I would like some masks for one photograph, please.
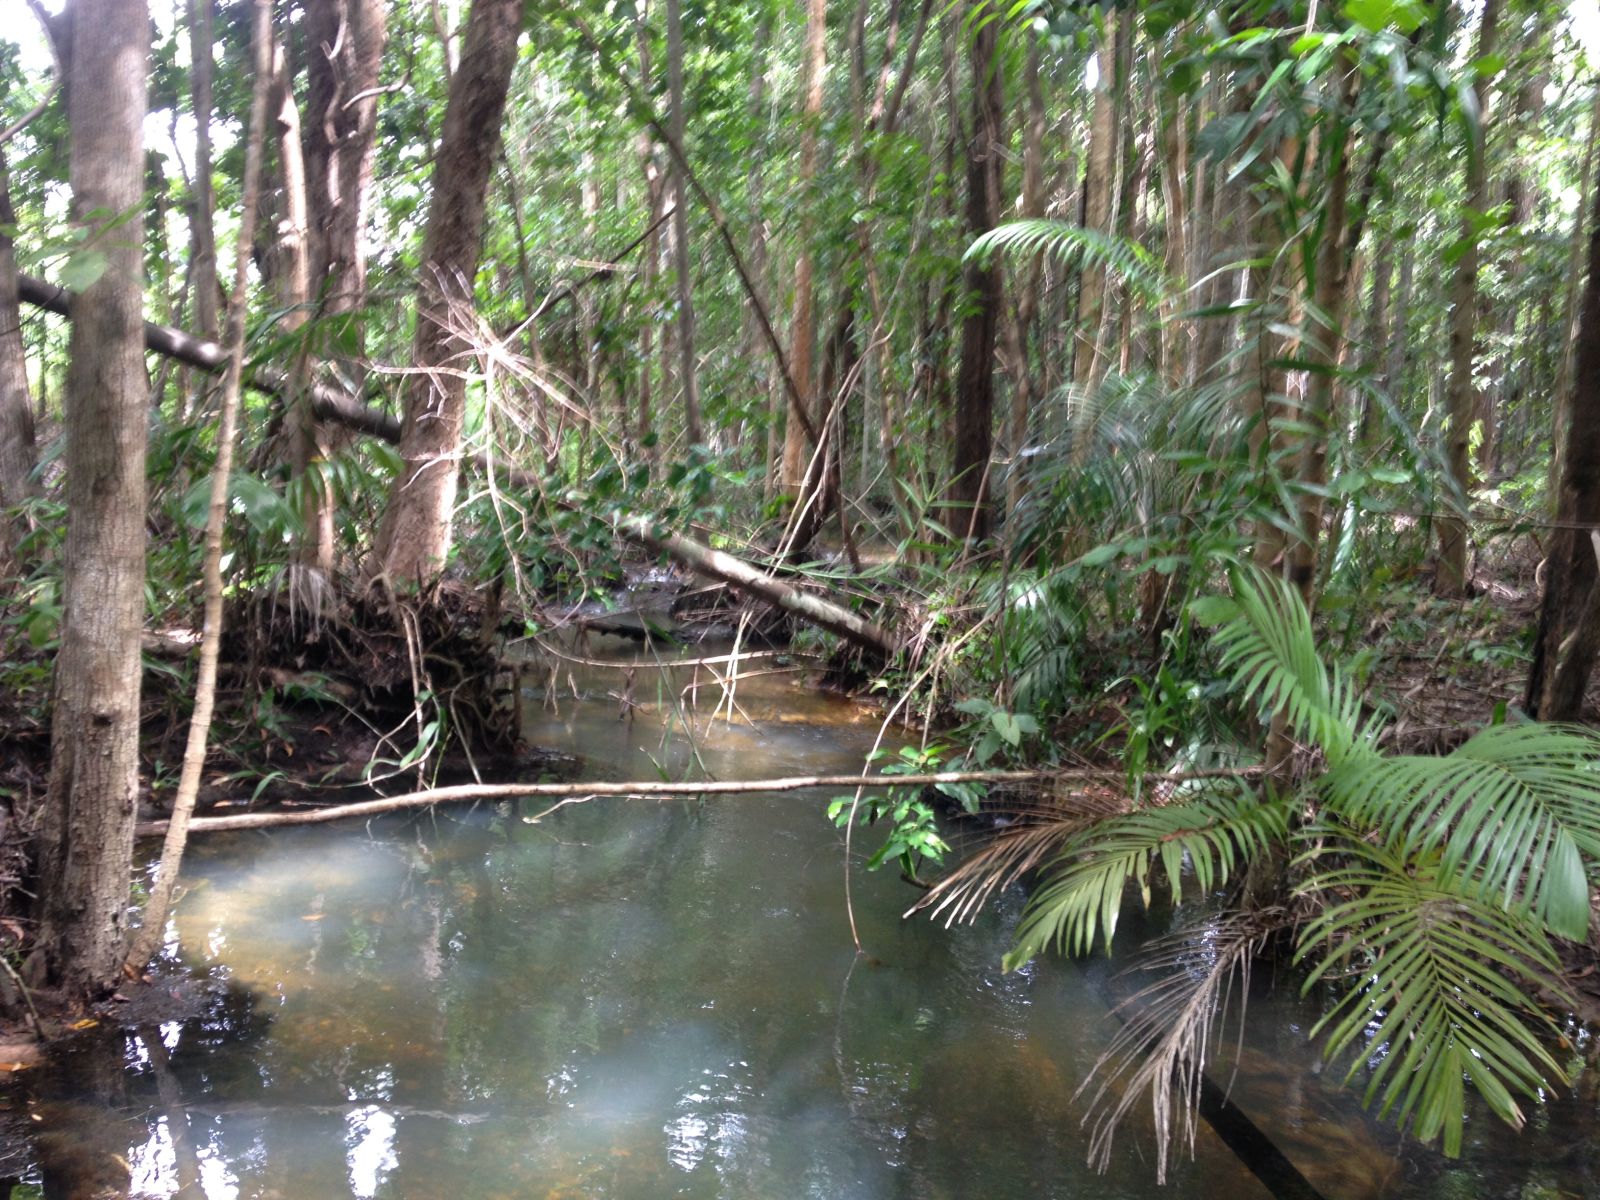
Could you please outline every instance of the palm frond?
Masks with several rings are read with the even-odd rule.
[[[1172,1139],[1181,1135],[1192,1151],[1205,1069],[1227,1013],[1236,998],[1241,1024],[1252,962],[1268,937],[1291,921],[1285,909],[1271,909],[1229,914],[1206,922],[1200,953],[1192,936],[1179,935],[1157,944],[1154,953],[1139,964],[1143,970],[1166,972],[1162,978],[1117,1006],[1126,1022],[1091,1069],[1079,1095],[1098,1079],[1089,1107],[1094,1116],[1089,1149],[1090,1162],[1102,1171],[1108,1167],[1115,1132],[1143,1095],[1149,1097],[1157,1142],[1157,1181],[1164,1184]]]
[[[1109,951],[1128,882],[1137,882],[1144,902],[1149,904],[1151,866],[1160,865],[1177,901],[1181,903],[1185,866],[1193,872],[1196,889],[1204,893],[1227,882],[1240,862],[1287,835],[1287,806],[1279,801],[1264,801],[1242,782],[1234,791],[1214,789],[1187,801],[1106,818],[1085,828],[1063,848],[1055,875],[1030,898],[1012,950],[1003,960],[1007,970],[1015,968],[1051,946],[1069,954],[1087,954],[1102,933]]]
[[[1002,831],[981,850],[972,855],[931,888],[904,915],[927,911],[931,919],[943,918],[946,927],[973,919],[995,893],[1011,885],[1059,853],[1063,843],[1081,831],[1092,817],[1062,813],[1034,822],[1013,826]]]
[[[1500,908],[1453,889],[1439,876],[1437,856],[1409,860],[1349,838],[1336,846],[1343,865],[1315,877],[1312,887],[1354,896],[1329,908],[1303,929],[1295,961],[1312,964],[1305,987],[1339,973],[1363,980],[1313,1028],[1313,1036],[1325,1035],[1330,1059],[1359,1048],[1346,1080],[1374,1061],[1364,1099],[1426,1141],[1442,1135],[1444,1153],[1459,1155],[1465,1106],[1464,1081],[1470,1079],[1494,1112],[1516,1127],[1524,1118],[1514,1092],[1533,1099],[1553,1081],[1565,1083],[1565,1075],[1534,1030],[1552,1024],[1528,999],[1541,988],[1553,988],[1558,965],[1552,947],[1539,933]]]
[[[1148,304],[1160,300],[1164,282],[1157,260],[1146,248],[1130,239],[1058,220],[1032,218],[1007,223],[980,235],[969,248],[965,257],[986,263],[995,253],[1047,254],[1069,266],[1080,263],[1104,268],[1114,273]]]
[[[1210,597],[1194,602],[1190,609],[1199,623],[1216,626],[1212,640],[1224,669],[1233,671],[1233,684],[1246,698],[1284,716],[1295,735],[1321,747],[1332,768],[1358,751],[1369,752],[1377,730],[1361,726],[1359,695],[1337,667],[1327,668],[1318,653],[1309,615],[1297,592],[1285,581],[1249,565],[1233,572],[1233,597]]]
[[[1439,850],[1441,873],[1478,884],[1484,897],[1506,909],[1528,910],[1553,932],[1578,941],[1587,936],[1590,921],[1589,882],[1583,858],[1600,858],[1600,739],[1593,731],[1569,726],[1524,724],[1487,727],[1448,756],[1374,756],[1349,762],[1329,774],[1324,787],[1330,807],[1357,827],[1381,829],[1399,854]]]

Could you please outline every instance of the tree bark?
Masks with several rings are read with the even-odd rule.
[[[34,493],[32,475],[36,465],[35,435],[20,314],[18,275],[11,229],[17,224],[10,198],[7,164],[0,148],[0,578],[12,567],[23,567],[18,546],[28,527],[20,514],[8,519],[3,511],[18,507]]]
[[[692,446],[704,440],[701,421],[696,352],[696,328],[693,301],[685,185],[682,171],[675,159],[669,165],[669,185],[673,207],[672,226],[673,256],[677,305],[677,341],[687,440]],[[685,148],[686,117],[683,72],[682,0],[666,0],[669,90],[672,134],[680,148]]]
[[[808,419],[818,410],[813,384],[816,322],[814,310],[812,237],[814,224],[810,216],[819,152],[819,137],[826,67],[826,0],[807,0],[807,27],[801,81],[802,103],[801,107],[798,248],[795,275],[794,311],[789,369],[795,387],[790,407],[801,406]],[[785,495],[804,502],[802,494],[806,473],[808,443],[805,430],[796,412],[787,411],[779,490]]]
[[[1473,480],[1470,447],[1472,427],[1479,410],[1473,379],[1478,298],[1477,277],[1480,259],[1475,221],[1489,206],[1485,160],[1487,137],[1480,137],[1478,147],[1468,147],[1465,204],[1467,211],[1462,223],[1463,252],[1455,268],[1451,290],[1450,367],[1447,396],[1449,423],[1447,450],[1448,479],[1469,503]],[[1442,596],[1463,596],[1467,589],[1468,530],[1463,517],[1448,515],[1439,521],[1438,567],[1434,589]],[[1482,60],[1495,53],[1501,0],[1484,0],[1475,59]],[[1480,76],[1474,83],[1481,130],[1488,123],[1487,82]]]
[[[219,304],[220,294],[215,234],[210,127],[213,113],[213,0],[189,0],[189,28],[191,63],[191,96],[196,128],[196,149],[191,227],[194,309],[194,326],[202,338],[215,339],[219,332]]]
[[[1525,701],[1529,714],[1540,720],[1578,720],[1596,655],[1596,630],[1600,625],[1600,550],[1591,534],[1600,528],[1600,187],[1594,189],[1588,262],[1560,490],[1548,557],[1547,575]]]
[[[195,700],[170,821],[141,925],[125,963],[131,973],[141,973],[161,946],[186,843],[187,831],[200,786],[215,699],[223,616],[224,586],[221,567],[243,369],[249,260],[260,188],[269,92],[281,87],[285,72],[273,68],[282,51],[272,43],[271,0],[256,0],[253,36],[255,83],[246,149],[243,197],[228,324],[229,359],[218,416],[217,452],[211,475],[203,553],[204,611]],[[298,155],[299,144],[297,135],[291,144]]]
[[[1558,501],[1560,484],[1563,474],[1572,391],[1571,384],[1580,314],[1579,299],[1583,275],[1583,254],[1589,214],[1584,204],[1580,202],[1569,241],[1561,341],[1559,346],[1552,419],[1552,455],[1547,487],[1552,509]],[[1597,146],[1600,142],[1600,86],[1594,90],[1582,170],[1580,197],[1589,195],[1594,177]]]
[[[282,45],[274,41],[268,61],[271,87],[270,102],[276,137],[280,213],[269,254],[275,265],[270,273],[281,315],[277,326],[291,345],[287,392],[283,398],[291,482],[299,486],[303,529],[294,552],[299,563],[326,571],[333,569],[334,533],[332,496],[320,474],[309,477],[315,464],[326,457],[307,390],[310,357],[303,333],[310,317],[313,297],[312,254],[313,240],[300,115],[293,93],[293,73]]]
[[[309,213],[311,285],[321,314],[354,313],[366,304],[367,259],[363,236],[372,183],[381,66],[386,37],[386,7],[382,0],[309,0],[305,7],[307,38],[307,122],[303,139]],[[358,324],[355,334],[359,346],[362,331]]]
[[[992,455],[995,345],[1002,297],[1002,272],[997,257],[985,264],[970,261],[964,269],[965,300],[952,437],[953,476],[947,495],[951,510],[947,523],[952,532],[971,541],[984,540],[990,531],[990,461]],[[999,222],[1001,170],[1005,149],[1002,139],[1004,97],[995,23],[989,20],[971,35],[972,104],[967,161],[967,220],[969,240],[995,227]]]
[[[393,583],[420,584],[438,576],[452,543],[454,506],[465,415],[465,381],[459,373],[460,357],[472,349],[457,327],[473,306],[475,278],[485,223],[487,187],[516,54],[522,7],[520,0],[475,0],[468,21],[460,63],[453,77],[435,169],[418,292],[412,375],[408,384],[400,450],[403,463],[386,507],[379,538],[378,563]]]
[[[74,1000],[87,1001],[114,979],[121,964],[130,885],[137,789],[148,388],[143,357],[143,137],[149,40],[148,12],[144,0],[74,0],[68,77],[71,179],[76,220],[86,223],[105,257],[104,274],[73,301],[66,398],[68,532],[65,553],[60,647],[55,666],[51,770],[39,842],[41,925],[38,942],[46,975]]]
[[[1103,13],[1103,34],[1096,58],[1097,72],[1090,129],[1088,161],[1084,186],[1083,227],[1104,234],[1112,233],[1111,226],[1116,149],[1120,143],[1115,85],[1117,71],[1118,11],[1107,8]],[[1106,271],[1098,262],[1086,263],[1080,273],[1076,349],[1074,353],[1074,383],[1081,393],[1091,392],[1098,384],[1104,370],[1101,360],[1099,336],[1106,302]]]

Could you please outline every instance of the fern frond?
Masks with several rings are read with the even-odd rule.
[[[1074,955],[1087,953],[1102,933],[1109,952],[1128,881],[1136,881],[1146,904],[1150,901],[1150,868],[1160,865],[1177,901],[1181,901],[1185,866],[1192,870],[1196,888],[1203,893],[1226,883],[1241,862],[1287,835],[1287,806],[1281,801],[1264,801],[1243,784],[1237,791],[1207,794],[1184,802],[1111,817],[1094,823],[1072,839],[1062,851],[1057,872],[1029,901],[1012,950],[1003,960],[1007,970],[1015,968],[1051,946]]]
[[[1542,988],[1551,988],[1558,966],[1551,944],[1523,921],[1441,881],[1436,860],[1405,859],[1351,839],[1337,847],[1348,864],[1317,876],[1311,886],[1327,892],[1354,893],[1354,898],[1330,907],[1302,930],[1295,961],[1312,964],[1305,986],[1339,973],[1363,980],[1313,1027],[1313,1036],[1326,1036],[1329,1059],[1360,1049],[1345,1078],[1349,1081],[1375,1060],[1364,1099],[1426,1141],[1441,1137],[1446,1155],[1459,1155],[1465,1106],[1464,1081],[1469,1078],[1496,1114],[1516,1127],[1524,1121],[1515,1093],[1534,1099],[1550,1082],[1565,1082],[1565,1074],[1534,1030],[1552,1024],[1528,999]]]
[[[1007,223],[980,235],[968,249],[965,258],[987,263],[995,253],[1047,254],[1070,266],[1075,264],[1102,267],[1115,274],[1148,304],[1160,300],[1164,281],[1157,261],[1151,253],[1136,241],[1059,220],[1032,218]]]
[[[1529,911],[1554,933],[1579,941],[1588,935],[1590,889],[1584,858],[1600,860],[1600,739],[1593,731],[1567,726],[1520,724],[1486,728],[1446,757],[1400,756],[1353,761],[1328,775],[1324,789],[1330,806],[1357,827],[1383,830],[1397,853],[1438,850],[1440,873],[1457,878],[1457,888],[1478,885],[1484,898],[1508,910]]]

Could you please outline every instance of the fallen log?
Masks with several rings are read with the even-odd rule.
[[[797,588],[757,565],[676,534],[659,530],[650,518],[627,515],[615,524],[619,536],[653,553],[664,554],[691,571],[739,589],[884,657],[894,657],[901,642],[891,631],[842,606]],[[317,418],[396,445],[400,441],[400,418],[364,404],[359,398],[328,384],[315,384],[311,390],[312,408]],[[228,355],[220,345],[178,329],[145,322],[145,348],[205,372],[221,373]],[[70,291],[19,272],[19,295],[23,301],[62,316],[69,316]],[[248,382],[259,390],[278,396],[286,395],[290,383],[286,374],[258,363],[251,371]],[[469,460],[481,470],[492,470],[515,483],[538,484],[530,475],[483,455]]]
[[[599,781],[552,783],[471,784],[427,789],[401,795],[301,811],[256,813],[191,819],[190,833],[235,831],[331,822],[464,801],[551,798],[562,801],[543,815],[565,805],[604,797],[647,799],[783,792],[820,788],[924,787],[958,783],[1020,783],[1118,781],[1127,777],[1119,768],[1090,769],[956,771],[901,775],[838,774],[729,781]],[[1170,783],[1216,778],[1253,778],[1262,774],[1260,767],[1147,774],[1148,781]],[[168,822],[154,821],[136,825],[136,837],[160,836]]]
[[[644,517],[625,517],[616,526],[621,536],[655,553],[664,554],[695,573],[719,581],[761,599],[853,643],[876,651],[887,658],[895,656],[901,644],[891,631],[842,606],[805,591],[747,561],[673,533],[657,529],[655,523]]]

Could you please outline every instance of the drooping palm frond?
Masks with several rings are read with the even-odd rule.
[[[1157,259],[1140,244],[1130,239],[1058,220],[1031,218],[1007,223],[984,233],[973,242],[965,257],[986,263],[995,253],[1048,254],[1068,266],[1079,264],[1102,267],[1116,275],[1147,303],[1157,303],[1163,291],[1164,281]]]
[[[1349,892],[1353,898],[1330,907],[1302,930],[1295,961],[1311,965],[1305,988],[1341,973],[1361,980],[1313,1029],[1313,1036],[1325,1036],[1329,1058],[1362,1048],[1345,1077],[1350,1079],[1375,1060],[1364,1098],[1426,1141],[1442,1135],[1444,1152],[1453,1156],[1460,1152],[1465,1103],[1464,1080],[1469,1079],[1494,1112],[1516,1127],[1524,1118],[1513,1092],[1535,1099],[1551,1082],[1565,1082],[1565,1075],[1534,1030],[1552,1024],[1529,1000],[1541,988],[1553,988],[1558,965],[1550,944],[1537,930],[1502,909],[1451,887],[1440,871],[1437,855],[1408,860],[1351,838],[1323,846],[1318,857],[1337,853],[1341,865],[1315,876],[1311,886],[1325,892]]]
[[[1063,848],[1055,875],[1031,897],[1004,967],[1012,970],[1052,945],[1068,954],[1087,954],[1102,933],[1109,951],[1128,882],[1137,882],[1146,905],[1150,902],[1151,866],[1159,864],[1177,901],[1181,902],[1186,866],[1193,872],[1195,888],[1204,893],[1227,882],[1240,863],[1286,835],[1288,814],[1285,802],[1263,800],[1242,782],[1231,791],[1215,789],[1187,801],[1106,818],[1082,830]]]
[[[931,888],[904,916],[926,911],[933,920],[943,918],[946,927],[974,919],[995,893],[1017,882],[1058,855],[1064,843],[1083,831],[1087,824],[1117,813],[1119,799],[1097,794],[1074,795],[1068,805],[1056,798],[1053,810],[1040,814],[1025,814],[1022,822],[1002,830],[981,850],[973,854]]]
[[[1373,726],[1362,727],[1359,694],[1336,666],[1330,669],[1318,654],[1310,617],[1297,592],[1284,581],[1253,566],[1235,569],[1232,597],[1208,597],[1191,604],[1191,611],[1199,623],[1216,626],[1212,644],[1219,650],[1222,668],[1233,671],[1233,685],[1243,696],[1285,716],[1291,731],[1321,748],[1331,768],[1337,766],[1356,752],[1370,753],[1377,731]]]
[[[1148,1095],[1156,1134],[1157,1181],[1164,1184],[1172,1139],[1181,1136],[1192,1149],[1206,1066],[1228,1011],[1237,999],[1237,1019],[1242,1022],[1252,962],[1270,936],[1291,922],[1284,909],[1258,909],[1206,920],[1200,953],[1187,932],[1162,940],[1140,964],[1143,970],[1164,972],[1160,980],[1125,1000],[1116,1011],[1126,1022],[1092,1068],[1078,1094],[1095,1085],[1089,1108],[1094,1115],[1089,1150],[1090,1163],[1103,1172],[1109,1165],[1115,1132],[1142,1097]]]
[[[1328,775],[1324,787],[1329,806],[1358,828],[1381,830],[1395,853],[1410,854],[1438,850],[1440,875],[1453,877],[1458,891],[1476,885],[1485,900],[1532,914],[1554,933],[1576,940],[1586,938],[1590,921],[1589,882],[1583,858],[1600,859],[1600,738],[1592,731],[1571,726],[1528,724],[1487,727],[1447,756],[1373,756],[1351,761]]]

